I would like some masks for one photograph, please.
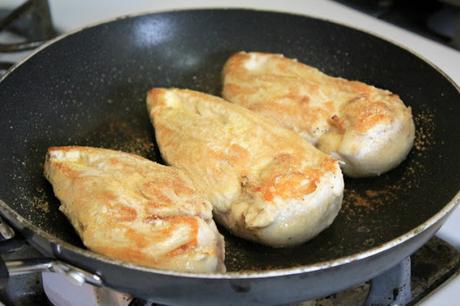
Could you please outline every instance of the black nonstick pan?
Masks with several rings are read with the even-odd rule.
[[[8,73],[0,82],[0,209],[7,221],[47,258],[40,261],[47,269],[79,273],[88,281],[131,293],[136,296],[163,303],[194,305],[248,305],[284,304],[326,295],[369,279],[391,267],[412,253],[432,236],[459,202],[460,178],[460,96],[458,88],[438,69],[407,50],[369,34],[337,24],[303,16],[270,12],[230,9],[216,10],[212,9],[165,12],[120,19],[76,32],[53,41]],[[404,102],[412,108],[417,129],[415,145],[405,162],[390,172],[375,178],[347,179],[343,208],[331,227],[309,242],[294,248],[272,249],[236,238],[225,232],[227,274],[190,274],[148,269],[109,259],[86,250],[70,224],[58,209],[59,204],[41,171],[48,146],[83,145],[118,149],[139,154],[162,163],[144,102],[147,90],[153,87],[183,87],[219,95],[221,88],[221,67],[231,54],[239,50],[281,53],[318,68],[331,75],[363,81],[399,94]]]

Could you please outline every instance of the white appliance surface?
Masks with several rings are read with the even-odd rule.
[[[327,0],[287,0],[283,1],[271,0],[236,0],[230,1],[214,0],[198,0],[194,1],[180,0],[161,1],[157,0],[97,0],[49,0],[54,24],[62,32],[67,32],[116,17],[126,15],[175,9],[200,8],[247,8],[294,13],[326,19],[371,33],[393,42],[417,54],[437,66],[459,85],[460,83],[460,52],[423,37],[359,12],[337,3]],[[460,275],[455,275],[447,282],[422,301],[419,305],[428,306],[451,305],[460,297]],[[456,209],[436,235],[454,245],[460,252],[460,210]],[[2,0],[2,6],[15,6],[24,1],[18,0]]]

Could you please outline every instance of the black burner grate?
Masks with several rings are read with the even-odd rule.
[[[2,10],[0,16],[0,33],[9,32],[20,39],[9,42],[0,42],[0,52],[9,53],[35,49],[45,42],[56,36],[57,33],[54,28],[52,21],[49,5],[47,0],[28,0],[20,6],[11,11]],[[6,72],[14,63],[10,62],[0,62],[0,75]]]

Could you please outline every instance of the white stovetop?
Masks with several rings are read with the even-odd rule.
[[[184,0],[157,1],[151,0],[79,0],[49,0],[54,22],[58,29],[64,32],[92,23],[118,16],[146,11],[161,11],[170,9],[216,7],[231,7],[250,8],[297,13],[328,19],[356,28],[377,34],[382,37],[395,42],[415,52],[436,65],[458,84],[460,84],[460,52],[454,50],[432,41],[331,1],[325,0],[236,0],[231,1],[211,0],[188,1]],[[440,288],[428,298],[420,303],[425,306],[453,305],[453,301],[460,297],[460,274]],[[460,209],[457,209],[437,234],[460,250]],[[16,5],[22,0],[2,0],[2,6]]]

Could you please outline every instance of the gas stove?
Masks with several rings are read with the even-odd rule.
[[[436,288],[441,285],[450,277],[460,272],[460,254],[458,250],[439,238],[434,237],[420,249],[409,258],[407,258],[393,268],[371,280],[354,287],[321,299],[301,302],[295,306],[340,306],[401,305],[415,305],[421,300],[429,295]],[[6,287],[0,291],[0,301],[6,305],[41,305],[74,306],[80,305],[91,306],[102,306],[106,305],[119,306],[156,306],[155,301],[148,301],[136,298],[128,294],[107,288],[78,283],[63,274],[45,272],[20,275],[11,277]],[[35,249],[26,245],[14,253],[4,254],[3,258],[8,261],[36,257],[40,255]]]
[[[269,0],[262,4],[255,1],[194,1],[193,6],[186,1],[173,1],[154,3],[148,0],[124,1],[103,0],[97,1],[52,1],[41,0],[27,1],[5,0],[0,6],[0,17],[11,16],[11,9],[16,7],[15,20],[7,18],[0,22],[0,31],[10,22],[9,31],[0,32],[0,72],[28,55],[30,50],[59,33],[64,33],[85,25],[118,16],[145,11],[161,11],[171,9],[199,7],[242,7],[298,13],[328,19],[371,32],[400,44],[420,54],[437,65],[459,84],[460,82],[460,52],[441,45],[333,2],[323,0],[305,1],[289,1],[288,5]],[[457,234],[460,229],[460,211],[456,211],[434,238],[409,258],[405,259],[395,267],[370,281],[320,300],[304,302],[298,305],[357,305],[394,304],[446,305],[460,296],[455,287],[459,286],[460,239]],[[85,284],[82,285],[65,275],[47,272],[12,277],[6,288],[0,292],[0,301],[7,305],[155,305],[153,301],[143,301],[124,293]],[[26,246],[16,252],[2,256],[9,260],[20,258],[31,258],[38,255],[33,248]]]

